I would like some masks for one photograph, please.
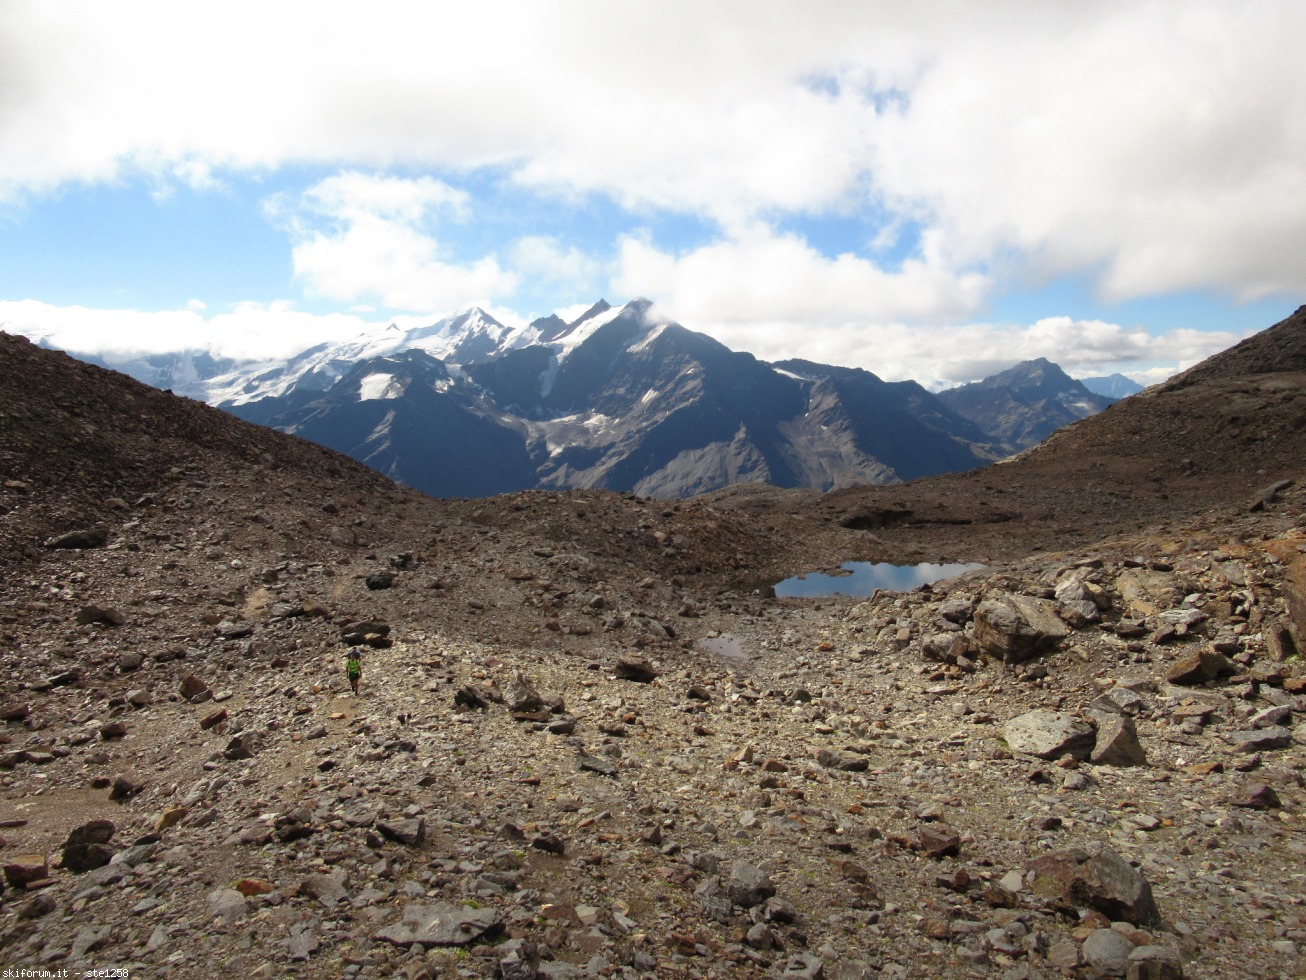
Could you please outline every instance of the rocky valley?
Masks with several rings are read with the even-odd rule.
[[[478,499],[430,499],[328,450],[0,334],[0,699],[0,940],[6,968],[129,968],[132,976],[375,977],[1294,977],[1303,974],[1306,722],[1306,307],[1287,320],[1167,383],[1073,424],[1006,463],[904,484],[819,492],[745,484],[676,501],[594,489],[514,492]],[[773,582],[850,560],[982,562],[984,569],[905,593],[775,599]],[[364,649],[360,696],[349,692],[344,653]]]

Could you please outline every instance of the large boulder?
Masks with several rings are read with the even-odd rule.
[[[727,895],[732,903],[747,908],[759,905],[775,895],[777,889],[770,877],[758,866],[742,861],[737,861],[732,864],[729,877],[726,883]]]
[[[505,686],[503,695],[509,709],[514,712],[531,712],[540,710],[545,707],[545,702],[534,685],[528,677],[521,672],[515,672],[512,678]]]
[[[1220,677],[1236,674],[1239,670],[1238,665],[1227,656],[1212,649],[1207,648],[1189,653],[1179,658],[1168,670],[1166,678],[1172,684],[1189,686],[1202,684]]]
[[[1014,752],[1032,755],[1046,759],[1055,759],[1067,754],[1081,760],[1087,760],[1094,749],[1096,736],[1092,725],[1072,715],[1043,709],[1038,709],[1013,718],[1004,726],[1004,737],[1010,749]]]
[[[1027,869],[1034,874],[1031,891],[1063,910],[1095,910],[1113,921],[1123,921],[1147,928],[1161,927],[1162,921],[1150,885],[1141,873],[1110,848],[1103,848],[1095,854],[1082,851],[1062,851],[1041,856],[1030,862]]]
[[[1055,604],[1046,600],[1018,594],[1012,594],[984,600],[977,608],[974,615],[974,638],[980,650],[1007,663],[1021,662],[1053,648],[1071,633],[1071,629],[1057,613]]]
[[[46,547],[52,549],[86,549],[102,547],[108,540],[108,529],[102,525],[93,527],[75,530],[49,538],[44,542]]]
[[[19,854],[7,857],[3,864],[3,873],[5,881],[10,887],[22,889],[34,882],[41,881],[49,878],[48,860],[44,854]]]
[[[180,696],[185,700],[192,703],[199,703],[211,699],[212,695],[208,685],[200,678],[193,674],[188,674],[182,679],[179,690]]]
[[[620,679],[632,681],[639,683],[650,683],[659,676],[655,668],[644,658],[635,656],[625,656],[618,659],[614,668],[615,675]]]
[[[388,820],[378,820],[376,824],[377,830],[387,838],[405,845],[415,847],[420,845],[425,838],[426,829],[424,819],[419,817],[406,819]]]
[[[1090,757],[1095,764],[1119,767],[1147,766],[1147,761],[1145,752],[1139,740],[1133,718],[1127,715],[1108,712],[1094,712],[1092,716],[1097,725],[1096,742]]]
[[[64,869],[76,873],[87,872],[108,864],[118,849],[108,844],[116,830],[115,824],[107,820],[93,820],[74,829],[65,842],[62,852],[62,865]]]
[[[424,947],[443,946],[464,946],[472,943],[491,930],[496,930],[501,924],[500,912],[492,908],[475,909],[445,904],[422,905],[410,904],[405,908],[402,920],[375,933],[372,939],[406,947],[418,944]]]

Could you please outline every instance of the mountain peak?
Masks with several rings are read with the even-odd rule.
[[[569,326],[574,327],[596,316],[600,315],[609,311],[612,307],[606,300],[602,298],[593,305],[580,316],[571,322]]]
[[[1013,452],[1035,446],[1058,428],[1101,411],[1110,405],[1113,399],[1095,394],[1078,381],[1069,377],[1059,365],[1041,357],[1021,362],[1006,370],[977,382],[942,392],[939,396],[952,410],[975,423],[988,435]]]

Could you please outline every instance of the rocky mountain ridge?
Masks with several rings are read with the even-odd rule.
[[[807,976],[1296,976],[1306,917],[1289,869],[1301,863],[1306,506],[1297,423],[1306,389],[1292,355],[1306,335],[1306,309],[1229,358],[1075,425],[1017,460],[971,474],[825,494],[747,486],[676,502],[595,490],[518,492],[481,500],[431,500],[322,449],[0,335],[0,617],[2,750],[0,939],[15,961],[43,968],[116,964],[149,974],[201,968],[257,976]],[[906,594],[812,600],[769,599],[765,582],[848,559],[921,559],[986,559],[988,569]],[[365,644],[363,698],[348,696],[342,654]]]

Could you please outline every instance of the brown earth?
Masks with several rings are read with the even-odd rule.
[[[524,493],[483,500],[431,501],[332,453],[0,334],[0,705],[16,720],[0,723],[0,861],[35,853],[49,857],[51,884],[0,895],[0,939],[8,965],[50,969],[130,964],[141,977],[205,969],[259,976],[1101,976],[1114,969],[1103,951],[1156,946],[1167,967],[1192,977],[1300,975],[1306,921],[1300,877],[1303,743],[1300,653],[1306,614],[1306,310],[1236,348],[997,467],[913,484],[819,494],[744,486],[677,503],[600,492]],[[905,595],[809,600],[769,599],[764,584],[850,559],[986,561],[987,571]],[[1010,743],[1007,722],[1036,708],[1090,721],[1103,752],[1113,723],[1092,706],[1105,694],[1128,706],[1146,766],[1032,756]],[[1129,860],[1155,892],[1161,923],[1080,890],[1057,898],[1037,869],[1048,854],[1105,847]],[[1062,628],[1026,661],[986,647],[992,605],[1042,602]],[[387,938],[407,907],[441,903],[495,919],[484,939],[470,922],[456,945],[414,946]],[[57,867],[67,834],[91,819],[111,819],[120,863],[82,874]],[[342,631],[371,620],[390,630],[366,656],[361,699],[344,684]],[[379,829],[421,819],[425,839],[404,844]],[[216,697],[187,704],[180,682],[193,673]],[[250,759],[223,754],[239,734],[258,737]],[[99,529],[82,547],[52,547],[58,534]],[[652,667],[651,684],[623,678],[630,657]],[[1189,660],[1219,667],[1196,685],[1180,670]],[[1256,729],[1273,735],[1259,750],[1236,733]],[[140,788],[111,800],[114,778]]]

